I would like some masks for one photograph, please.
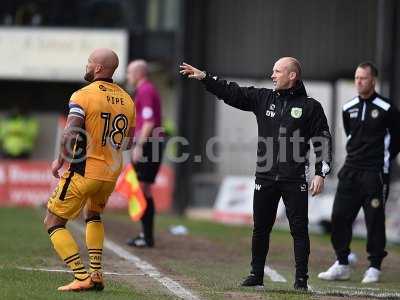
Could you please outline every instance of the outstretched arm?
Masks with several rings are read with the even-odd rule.
[[[188,78],[194,78],[192,79],[202,80],[206,77],[206,73],[184,62],[180,65],[180,74],[188,76]]]
[[[263,97],[266,97],[271,90],[265,89],[260,89],[252,87],[240,87],[237,83],[233,82],[228,83],[227,81],[220,79],[216,76],[211,75],[211,74],[200,70],[186,63],[182,63],[180,66],[180,73],[194,79],[200,80],[205,85],[206,89],[229,105],[242,110],[257,112],[258,100]]]

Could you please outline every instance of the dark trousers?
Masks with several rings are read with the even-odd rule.
[[[147,142],[143,145],[143,155],[144,161],[140,161],[132,165],[137,173],[138,180],[142,183],[153,184],[160,168],[163,154],[164,146],[163,140],[154,139]],[[153,196],[149,196],[145,197],[147,203],[147,207],[141,219],[143,229],[143,233],[146,241],[148,245],[152,246],[154,243],[154,229],[155,207]]]
[[[154,243],[154,224],[155,208],[154,201],[152,197],[145,197],[147,203],[147,207],[141,219],[144,237],[148,245],[152,246]]]
[[[366,223],[367,233],[367,245],[366,249],[369,254],[370,266],[380,269],[383,258],[388,254],[385,250],[386,241],[385,226],[385,204],[389,190],[389,182],[388,177],[384,177],[380,172],[357,170],[347,167],[343,167],[338,174],[339,181],[332,212],[332,235],[331,240],[340,264],[348,264],[348,256],[350,252],[350,245],[352,238],[352,225],[358,214],[360,209],[363,208]]]
[[[264,267],[269,248],[270,235],[276,216],[279,201],[282,196],[286,209],[286,214],[289,220],[290,230],[294,244],[294,253],[296,265],[296,278],[308,278],[308,262],[310,250],[310,244],[308,232],[308,200],[307,183],[256,180],[256,187],[254,192],[253,207],[253,213],[254,225],[252,241],[252,273],[259,275],[264,275]]]

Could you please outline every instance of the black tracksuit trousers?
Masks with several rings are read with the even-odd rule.
[[[296,278],[308,278],[308,262],[310,250],[310,244],[308,232],[308,188],[307,183],[275,181],[271,180],[260,180],[256,179],[256,187],[254,192],[253,207],[253,212],[254,226],[252,240],[252,260],[251,265],[253,273],[259,276],[264,275],[264,267],[269,248],[270,234],[272,228],[275,221],[279,201],[282,196],[286,209],[286,214],[289,221],[290,229],[294,244],[294,253],[296,265]]]
[[[340,264],[348,264],[348,256],[350,252],[350,245],[352,238],[352,226],[362,206],[364,212],[367,231],[367,245],[366,249],[369,255],[370,266],[380,269],[383,258],[387,255],[385,248],[386,243],[385,224],[385,204],[389,190],[389,183],[388,178],[382,176],[382,173],[378,172],[353,169],[345,166],[340,171],[338,175],[339,181],[332,212],[332,232],[331,241]]]

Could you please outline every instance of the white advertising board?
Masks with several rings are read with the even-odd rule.
[[[219,222],[230,224],[252,224],[253,220],[253,196],[255,184],[254,177],[248,176],[226,176],[221,185],[217,197],[213,211],[213,219]],[[308,214],[310,226],[316,229],[320,226],[320,221],[330,221],[334,198],[338,182],[331,179],[327,183],[323,193],[315,197],[309,196],[309,207]],[[400,181],[392,182],[390,195],[386,205],[386,234],[389,241],[399,243],[400,241],[400,201],[398,201],[398,195],[400,195]],[[363,212],[361,210],[353,225],[353,229],[354,235],[364,237],[366,236],[366,231]],[[275,224],[279,227],[287,228],[288,224],[283,201],[280,201],[277,212],[276,220]]]
[[[125,68],[127,64],[128,54],[128,33],[123,30],[104,30],[70,29],[46,28],[35,29],[4,27],[0,29],[0,78],[7,79],[36,80],[67,81],[83,81],[83,78],[88,57],[94,48],[105,47],[113,49],[119,57],[120,63],[118,68],[114,76],[114,81],[123,81],[125,77]]]
[[[226,176],[223,181],[217,196],[217,199],[214,208],[213,217],[216,221],[233,224],[252,224],[253,220],[253,197],[255,185],[255,181],[254,177],[246,176]],[[278,217],[284,215],[285,210],[282,202],[280,202],[277,214]]]

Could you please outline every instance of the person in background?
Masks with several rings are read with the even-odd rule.
[[[164,145],[164,134],[162,126],[161,101],[160,95],[153,83],[149,80],[148,75],[149,71],[147,62],[141,59],[132,61],[128,66],[127,71],[127,80],[129,85],[135,89],[134,98],[136,110],[137,120],[135,132],[135,142],[131,158],[133,166],[137,174],[139,182],[147,203],[146,209],[141,219],[142,227],[143,231],[136,237],[132,238],[127,241],[128,245],[136,247],[154,247],[154,227],[155,207],[151,187],[155,180],[161,163]]]
[[[361,208],[364,210],[367,232],[367,245],[366,249],[369,255],[370,264],[364,275],[361,283],[372,283],[380,280],[382,262],[387,253],[385,249],[386,242],[385,223],[385,206],[389,191],[390,164],[399,152],[400,130],[399,122],[400,114],[397,108],[387,99],[378,94],[375,89],[378,72],[376,67],[370,62],[365,62],[358,65],[355,72],[355,86],[359,94],[343,105],[342,113],[345,132],[347,139],[346,147],[347,155],[344,165],[338,174],[339,181],[333,206],[332,217],[332,233],[331,240],[338,260],[325,272],[319,273],[318,278],[325,280],[349,280],[351,273],[349,257],[352,237],[352,226]]]
[[[39,128],[39,123],[37,119],[24,111],[19,107],[15,107],[6,118],[0,120],[0,134],[1,154],[2,158],[11,159],[28,159],[31,155],[34,149],[38,134]]]

